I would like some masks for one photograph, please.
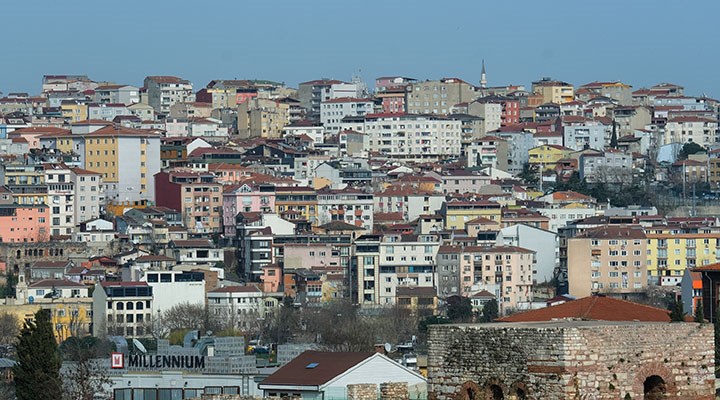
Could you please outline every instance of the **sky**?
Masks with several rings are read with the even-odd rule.
[[[579,85],[597,80],[620,80],[640,89],[663,81],[684,85],[687,94],[720,97],[720,80],[716,79],[719,24],[714,21],[720,10],[720,1],[612,0],[597,2],[562,0],[543,1],[523,0],[483,1],[369,0],[362,1],[326,0],[290,1],[268,0],[196,1],[135,0],[113,1],[83,0],[4,1],[0,23],[1,52],[0,91],[39,93],[43,74],[87,74],[91,79],[140,86],[146,75],[176,75],[190,80],[198,90],[213,79],[270,79],[296,87],[299,82],[322,78],[349,80],[357,74],[372,87],[376,77],[401,75],[423,80],[454,76],[478,85],[481,63],[485,59],[489,86],[520,84],[529,87],[531,82],[546,76]]]

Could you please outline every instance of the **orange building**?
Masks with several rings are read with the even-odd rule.
[[[49,208],[45,205],[23,205],[14,204],[10,205],[0,205],[0,242],[44,242],[49,240],[49,229],[50,225]]]

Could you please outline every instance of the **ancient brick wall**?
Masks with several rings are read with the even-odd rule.
[[[408,383],[406,382],[389,382],[380,384],[381,400],[409,400]]]
[[[443,325],[431,327],[429,337],[428,373],[429,399],[445,400],[488,399],[498,398],[511,399],[644,399],[647,384],[664,393],[668,399],[714,399],[714,338],[712,326],[693,323],[614,323],[570,321],[549,323],[490,324],[468,325]]]
[[[347,390],[348,400],[377,400],[378,388],[376,384],[352,384],[347,386]]]

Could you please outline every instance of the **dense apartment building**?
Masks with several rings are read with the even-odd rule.
[[[566,82],[554,80],[550,78],[544,78],[538,81],[532,82],[532,92],[541,96],[541,103],[547,103],[560,104],[572,101],[574,101],[574,90],[573,85]]]
[[[718,250],[720,243],[720,228],[706,224],[679,225],[669,224],[667,225],[659,225],[646,228],[647,244],[647,267],[649,280],[654,284],[665,286],[674,286],[680,283],[687,268],[693,268],[713,264],[720,261]]]
[[[77,224],[94,219],[99,217],[105,202],[105,195],[103,190],[102,177],[101,173],[77,168],[70,168],[70,178],[75,190],[74,201],[74,219]]]
[[[397,291],[399,287],[420,287],[437,288],[435,265],[436,258],[439,247],[439,237],[435,235],[415,235],[388,234],[384,235],[363,235],[354,242],[354,256],[357,267],[357,283],[358,303],[367,305],[378,304],[384,305],[391,304],[396,304]]]
[[[374,213],[402,213],[403,218],[407,221],[411,221],[416,219],[421,215],[434,214],[439,212],[445,201],[445,196],[440,193],[422,188],[415,188],[408,186],[391,186],[385,190],[374,194]]]
[[[147,92],[148,103],[156,112],[167,115],[170,111],[170,107],[177,102],[186,102],[194,100],[193,85],[187,80],[173,76],[147,76],[144,81],[144,86]]]
[[[321,103],[320,112],[320,120],[326,132],[331,134],[339,132],[343,128],[342,119],[348,116],[362,116],[372,114],[374,110],[374,102],[370,99],[362,99],[350,97],[344,97],[327,100]]]
[[[280,215],[286,215],[289,220],[301,220],[313,225],[317,225],[318,219],[318,200],[316,191],[308,187],[276,187],[275,196],[275,212]]]
[[[63,164],[44,164],[45,176],[45,183],[47,186],[48,200],[48,204],[50,211],[51,236],[71,235],[76,225],[75,212],[75,202],[76,191],[72,177],[72,173],[70,168]]]
[[[152,320],[153,288],[149,286],[147,282],[106,282],[97,283],[93,295],[93,319],[92,334],[97,337],[104,337],[108,335],[116,335],[128,337],[149,337],[151,333],[148,327]]]
[[[13,204],[4,204],[0,206],[0,242],[10,243],[41,242],[49,241],[50,236],[50,215],[48,206],[44,204],[29,205]]]
[[[335,221],[339,221],[359,227],[369,232],[373,230],[374,201],[373,194],[360,190],[349,188],[339,190],[325,188],[317,191],[318,213],[318,225],[323,225]]]
[[[376,153],[378,156],[393,159],[409,161],[428,161],[455,158],[461,154],[461,122],[459,121],[437,116],[401,114],[373,114],[365,117],[360,130],[369,136],[369,151]],[[351,129],[353,128],[345,125],[345,128]]]
[[[478,88],[458,78],[444,78],[440,80],[417,82],[406,85],[406,98],[405,103],[408,114],[448,114],[453,106],[460,103],[466,103],[474,100],[479,95]]]
[[[222,205],[222,185],[215,181],[215,176],[211,173],[203,173],[187,171],[168,171],[155,174],[154,179],[157,205],[180,211],[184,225],[194,233],[220,233],[223,227],[221,219]]]
[[[718,136],[718,123],[717,119],[693,116],[677,116],[679,117],[670,118],[665,126],[665,132],[663,138],[663,144],[674,143],[685,143],[692,142],[704,147],[715,145],[720,141],[720,136]]]
[[[362,95],[360,88],[356,83],[349,83],[332,79],[321,79],[300,83],[298,87],[298,97],[300,104],[307,112],[306,117],[313,121],[319,122],[321,114],[321,103],[333,99],[346,97],[355,98]]]
[[[641,226],[627,225],[610,225],[589,229],[567,240],[567,266],[568,272],[569,294],[576,297],[585,297],[596,293],[625,297],[644,292],[648,284],[647,252],[648,248],[647,238]]]
[[[129,85],[116,85],[105,85],[99,86],[94,89],[94,100],[96,103],[107,104],[122,104],[128,106],[140,102],[140,97],[139,88]]]
[[[278,100],[259,98],[254,98],[242,102],[238,107],[237,119],[238,133],[241,138],[282,138],[283,128],[290,123],[289,105]]]

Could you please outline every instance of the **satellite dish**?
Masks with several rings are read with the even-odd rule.
[[[145,354],[147,353],[147,351],[144,345],[138,340],[137,339],[133,339],[133,343],[136,349]]]
[[[390,343],[385,343],[384,346],[385,351],[390,354],[392,347]]]

